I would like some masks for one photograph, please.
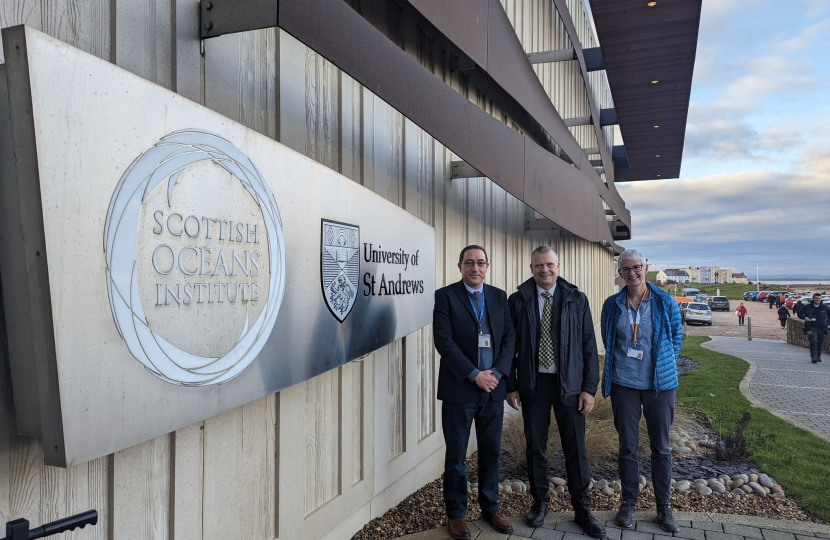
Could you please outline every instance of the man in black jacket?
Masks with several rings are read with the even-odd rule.
[[[549,501],[546,448],[552,406],[557,423],[565,459],[568,485],[576,521],[588,536],[605,538],[605,528],[590,513],[589,476],[585,440],[585,416],[592,410],[599,380],[599,365],[592,318],[586,295],[560,277],[558,255],[549,246],[540,246],[531,255],[532,278],[523,283],[509,298],[510,310],[516,330],[516,355],[508,385],[508,403],[515,409],[522,411],[526,441],[527,466],[534,503],[526,518],[529,525],[539,527],[543,524]]]
[[[514,355],[515,334],[505,292],[483,283],[489,264],[486,252],[481,246],[471,245],[462,249],[458,265],[463,280],[436,290],[433,323],[434,342],[440,358],[437,398],[442,400],[442,425],[446,446],[444,482],[443,491],[450,535],[457,540],[469,540],[471,536],[464,519],[468,504],[466,471],[464,463],[472,424],[475,419],[478,448],[479,501],[483,519],[491,524],[497,532],[511,534],[514,529],[499,511],[498,475],[506,386]]]
[[[810,354],[812,363],[816,363],[821,362],[821,357],[823,342],[826,333],[830,322],[830,306],[822,304],[822,298],[820,293],[815,293],[812,298],[812,301],[797,311],[798,318],[805,320],[804,331],[807,333],[810,345]]]

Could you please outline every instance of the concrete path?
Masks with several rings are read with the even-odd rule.
[[[805,540],[830,539],[830,526],[810,523],[746,516],[706,513],[674,512],[681,530],[673,536],[690,540]],[[573,512],[548,514],[544,526],[534,529],[526,525],[522,517],[507,518],[515,528],[512,535],[498,534],[483,520],[470,523],[472,540],[590,540],[573,521]],[[614,511],[593,512],[597,519],[606,520],[607,539],[612,540],[664,540],[672,537],[671,533],[664,532],[655,522],[655,511],[639,511],[635,513],[635,527],[630,530],[621,530],[613,524]],[[451,540],[446,527],[402,537],[400,540]]]
[[[725,337],[715,336],[711,341],[703,344],[704,348],[738,357],[750,362],[751,367],[742,384],[742,390],[754,404],[765,408],[780,417],[806,429],[825,439],[830,440],[830,357],[821,363],[811,364],[808,349],[780,341]]]

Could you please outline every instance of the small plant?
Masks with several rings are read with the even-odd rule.
[[[751,420],[751,414],[747,409],[743,409],[740,419],[736,423],[734,427],[726,427],[725,433],[723,428],[724,416],[724,410],[721,408],[718,422],[718,443],[716,449],[716,456],[718,460],[723,460],[735,463],[750,460],[752,456],[752,446],[759,450],[777,438],[774,434],[765,435],[758,431],[748,434],[746,430]]]

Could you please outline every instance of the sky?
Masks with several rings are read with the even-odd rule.
[[[649,260],[651,270],[694,266],[720,266],[743,272],[753,280],[757,260],[763,276],[795,277],[808,275],[830,277],[830,0],[704,0],[680,178],[672,180],[620,183],[618,189],[632,215],[632,240],[619,243],[624,247],[639,249]]]

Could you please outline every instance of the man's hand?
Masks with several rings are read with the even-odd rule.
[[[475,382],[480,388],[489,393],[497,387],[498,382],[490,369],[484,371],[480,371],[478,375],[475,378]]]
[[[594,407],[595,403],[595,398],[590,394],[586,392],[582,392],[579,397],[578,405],[578,409],[581,414],[586,415],[591,412]]]
[[[509,405],[516,410],[519,411],[521,407],[520,397],[519,396],[519,391],[509,392],[507,395],[507,400]]]

